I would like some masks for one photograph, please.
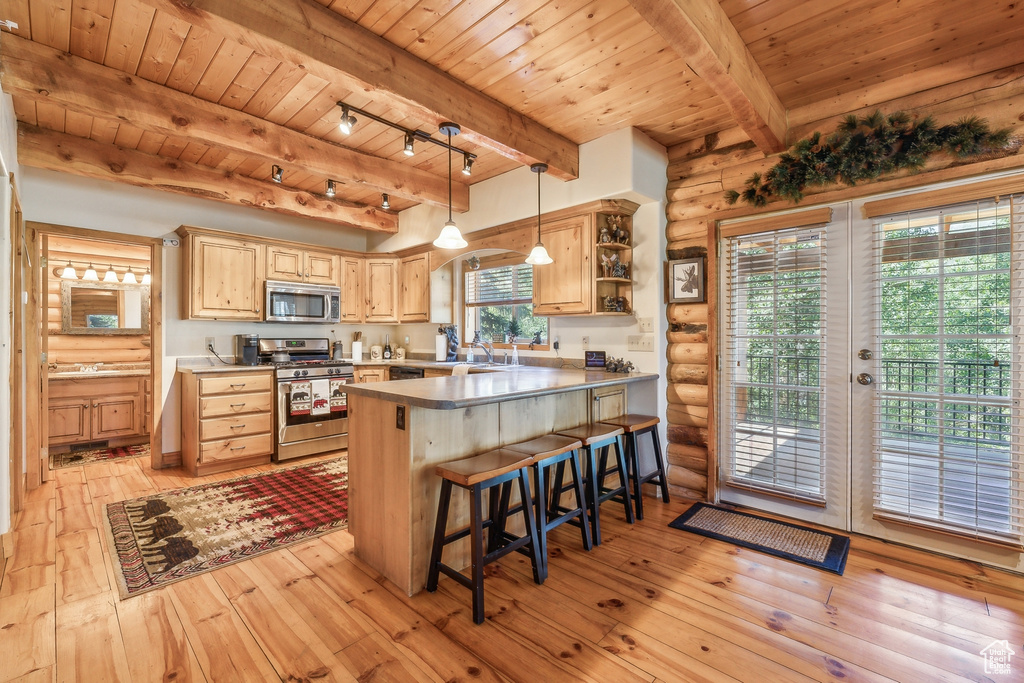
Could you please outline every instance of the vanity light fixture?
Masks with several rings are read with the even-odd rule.
[[[433,242],[434,246],[444,249],[460,249],[466,247],[467,243],[452,218],[452,206],[451,137],[460,133],[461,129],[457,123],[445,122],[439,127],[439,131],[448,136],[448,199],[449,217],[439,235]]]
[[[413,133],[407,132],[404,138],[404,146],[403,153],[407,156],[412,156],[415,154],[414,145],[414,139],[415,137]]]
[[[386,193],[382,193],[381,208],[387,210],[391,208],[389,199],[389,195]]]
[[[128,269],[123,278],[123,283],[132,284],[137,284],[137,279],[135,275],[130,266],[129,265]]]
[[[325,195],[329,198],[334,198],[336,195],[336,185],[334,180],[328,179],[326,182],[326,188]]]
[[[91,262],[83,275],[83,281],[99,281],[98,273]]]
[[[471,175],[472,171],[472,166],[475,159],[470,157],[469,155],[464,155],[464,165],[462,171],[463,174],[467,176]]]
[[[151,272],[149,267],[147,267],[146,271],[141,280],[141,285],[151,285]]]
[[[274,182],[279,184],[282,183],[283,175],[283,170],[280,166],[275,164],[272,168],[272,175],[271,177]]]
[[[115,283],[119,281],[116,273],[113,269],[112,265],[109,265],[103,279],[104,282]]]
[[[342,104],[342,116],[339,123],[339,128],[341,132],[347,135],[351,133],[356,123],[355,117],[350,114],[349,106]]]
[[[537,196],[538,207],[537,220],[537,227],[538,241],[525,262],[531,265],[544,265],[552,263],[554,260],[550,257],[541,241],[541,226],[540,179],[541,175],[548,170],[548,165],[544,163],[538,163],[531,165],[530,170],[537,174],[538,189]]]
[[[67,264],[63,269],[60,275],[61,279],[73,279],[77,280],[77,273],[74,268],[70,260],[69,260]]]

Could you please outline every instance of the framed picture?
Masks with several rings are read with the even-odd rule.
[[[705,298],[703,257],[692,258],[669,261],[667,277],[668,303],[703,303]]]

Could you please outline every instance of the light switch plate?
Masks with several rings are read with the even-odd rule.
[[[637,319],[638,321],[638,328],[641,333],[648,333],[653,332],[653,319],[649,317],[642,317]]]

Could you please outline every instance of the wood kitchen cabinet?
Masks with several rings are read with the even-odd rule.
[[[431,282],[429,266],[429,253],[425,253],[404,258],[399,261],[398,272],[399,293],[398,299],[399,323],[431,322]]]
[[[236,371],[195,373],[186,371],[182,373],[182,463],[195,477],[270,462],[274,447],[273,424],[273,400],[274,380],[270,371]]]
[[[626,384],[591,389],[591,422],[597,422],[621,416],[626,413],[627,401],[627,389]]]
[[[534,268],[533,314],[539,316],[578,314],[589,314],[594,312],[594,280],[592,258],[594,241],[591,213],[542,224],[542,240],[554,263]]]
[[[337,254],[291,248],[275,244],[266,246],[266,278],[270,280],[290,281],[339,286],[341,282],[341,256]]]
[[[354,371],[354,378],[356,383],[380,382],[387,381],[388,377],[388,368],[383,366],[355,366]]]
[[[364,258],[346,256],[342,260],[342,281],[341,310],[340,323],[363,323],[365,312],[365,303],[363,294],[365,275],[365,262]]]
[[[148,414],[143,382],[145,378],[140,376],[114,377],[108,375],[94,378],[75,377],[66,379],[52,378],[48,379],[48,420],[50,445],[61,445],[98,440],[109,440],[140,436],[148,432],[143,417]]]
[[[265,245],[256,241],[196,232],[184,226],[177,231],[184,236],[183,254],[182,285],[183,318],[191,319],[261,320],[265,269]]]
[[[364,283],[366,304],[364,320],[367,323],[398,323],[398,258],[366,258],[365,263],[365,279]]]

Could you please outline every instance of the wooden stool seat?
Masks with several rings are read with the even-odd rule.
[[[623,434],[625,430],[621,427],[616,427],[612,425],[600,423],[591,423],[574,428],[565,430],[560,430],[557,434],[564,437],[579,439],[583,446],[591,446],[595,444],[607,441]]]
[[[547,459],[580,448],[582,444],[579,440],[553,434],[549,434],[531,440],[505,445],[503,449],[509,451],[530,455],[539,460]]]
[[[666,468],[657,427],[660,422],[659,417],[639,414],[627,414],[614,418],[603,420],[603,424],[624,428],[624,435],[626,462],[633,488],[633,498],[636,509],[636,519],[643,520],[643,501],[642,484],[649,482],[659,485],[663,502],[669,502],[669,494]],[[655,458],[655,470],[641,476],[638,442],[639,437],[650,434]]]
[[[541,545],[527,475],[535,460],[531,455],[503,449],[496,449],[476,456],[439,465],[435,471],[442,480],[426,587],[430,593],[437,589],[439,574],[444,573],[473,592],[473,620],[478,624],[484,621],[483,566],[511,552],[524,548],[528,549],[536,583],[543,583],[545,566],[540,557]],[[458,486],[468,491],[470,500],[470,525],[448,535],[447,526],[453,486]],[[524,535],[505,542],[504,528],[509,511],[508,505],[513,481],[517,482],[523,503],[517,509],[523,513],[526,531]],[[444,546],[470,536],[471,555],[470,576],[465,576],[458,568],[447,565],[442,560]],[[483,510],[483,495],[486,490],[489,498],[489,516],[485,517]],[[483,530],[488,529],[488,543],[485,550]]]

